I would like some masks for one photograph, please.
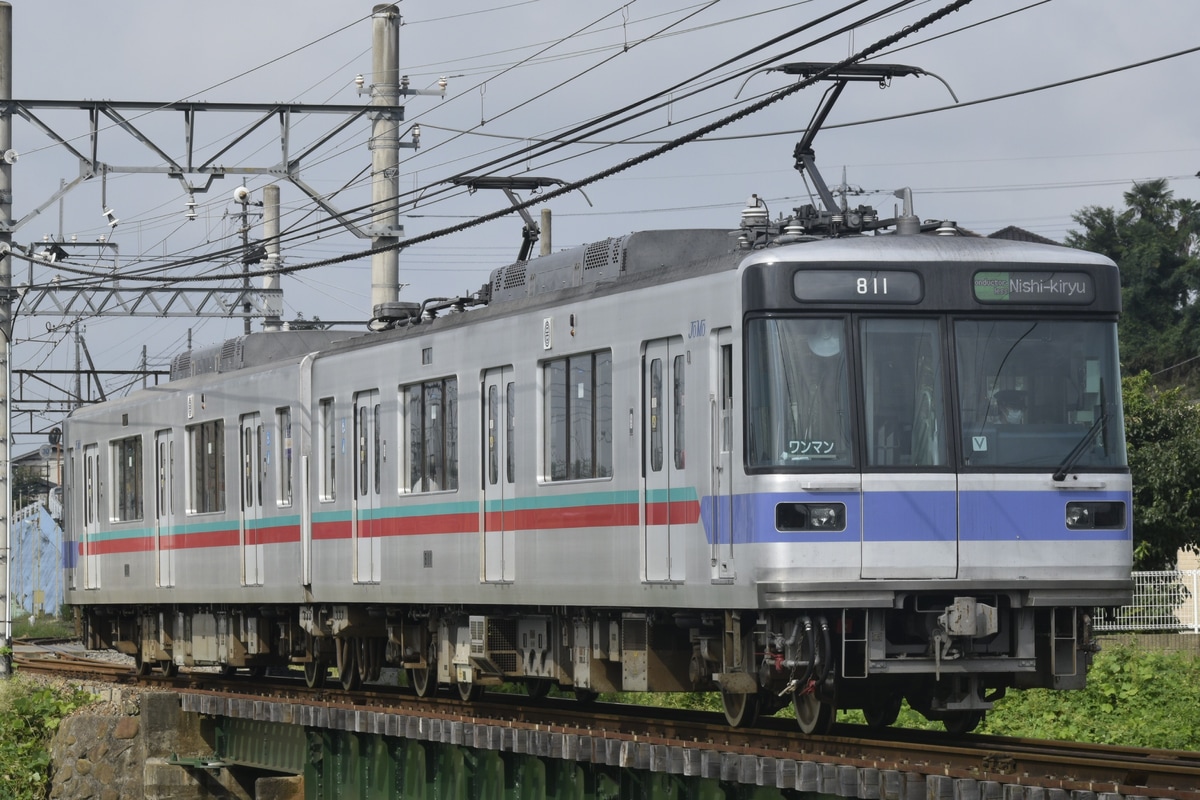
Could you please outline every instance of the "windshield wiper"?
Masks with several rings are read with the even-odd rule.
[[[1063,463],[1052,476],[1053,481],[1063,481],[1066,475],[1082,456],[1108,418],[1108,413],[1104,412],[1097,418],[1084,436],[1069,454]]]

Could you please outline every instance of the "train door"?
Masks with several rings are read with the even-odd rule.
[[[99,555],[96,551],[96,540],[98,535],[101,483],[99,472],[99,450],[96,444],[84,445],[83,474],[83,515],[82,562],[84,570],[84,589],[100,589],[101,583]]]
[[[685,453],[683,400],[685,396],[686,355],[680,338],[647,343],[643,360],[643,427],[645,434],[643,445],[645,489],[642,499],[643,551],[646,581],[683,581],[685,576],[683,513],[686,503],[679,503],[677,495],[685,488],[683,469]]]
[[[241,487],[241,512],[240,516],[242,549],[243,585],[262,585],[264,576],[264,543],[262,537],[262,494],[265,465],[263,447],[263,428],[260,415],[256,413],[242,416],[240,429]]]
[[[736,578],[734,555],[733,480],[734,385],[732,333],[729,328],[715,331],[716,354],[712,361],[714,372],[712,379],[713,392],[710,402],[710,444],[713,462],[710,492],[712,499],[711,518],[712,554],[711,559],[712,581],[718,583],[730,582]]]
[[[175,542],[172,534],[174,486],[174,465],[173,432],[169,430],[162,430],[155,433],[155,519],[154,542],[156,558],[157,585],[161,587],[173,587],[175,583]]]
[[[484,582],[512,582],[515,578],[515,515],[512,506],[515,488],[515,387],[510,366],[486,371],[484,379],[483,396],[484,402],[483,451],[484,465],[483,484],[482,569]]]
[[[381,581],[382,565],[380,508],[382,459],[379,391],[372,390],[356,393],[354,397],[354,439],[356,443],[355,462],[353,466],[354,478],[353,519],[354,581],[358,583],[377,583]]]
[[[949,461],[942,340],[937,320],[912,319],[865,319],[860,322],[863,370],[863,407],[868,461],[863,474],[861,568],[862,578],[954,578],[958,571],[957,477]]]

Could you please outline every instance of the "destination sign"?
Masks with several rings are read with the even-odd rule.
[[[1090,304],[1096,299],[1095,287],[1091,276],[1085,273],[1050,271],[997,271],[978,271],[973,278],[974,298],[983,303],[1072,304]]]
[[[920,302],[923,296],[923,286],[920,276],[916,272],[895,270],[812,270],[800,269],[793,276],[793,289],[796,299],[803,302],[858,302],[911,304]]]

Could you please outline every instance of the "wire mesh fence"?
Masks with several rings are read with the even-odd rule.
[[[1131,604],[1117,609],[1115,614],[1105,609],[1097,609],[1092,623],[1096,632],[1151,632],[1188,631],[1200,634],[1200,570],[1166,570],[1157,571],[1133,572],[1134,596]]]

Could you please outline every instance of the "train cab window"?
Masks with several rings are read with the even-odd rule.
[[[399,491],[417,493],[458,490],[458,398],[456,378],[445,378],[401,387],[402,429],[406,467],[400,474],[408,478]]]
[[[114,479],[113,506],[111,516],[112,521],[117,522],[139,520],[143,519],[143,490],[144,480],[141,436],[131,436],[111,442],[112,472]]]
[[[321,451],[320,472],[320,499],[325,502],[336,500],[337,456],[339,447],[341,443],[340,439],[333,398],[323,398],[319,404],[320,444]]]
[[[277,505],[281,507],[291,506],[293,502],[293,443],[291,407],[283,407],[276,409],[276,467]]]
[[[866,319],[861,322],[863,402],[868,465],[874,467],[943,467],[948,462],[941,337],[937,321],[916,319]]]
[[[612,404],[612,354],[606,350],[547,361],[543,365],[545,452],[545,473],[551,481],[612,477],[612,458],[613,427]]]
[[[854,447],[844,320],[828,318],[761,318],[748,320],[745,370],[747,422],[746,460],[749,468],[778,468],[819,470],[854,465]]]
[[[186,429],[189,452],[188,467],[191,473],[188,480],[189,494],[188,513],[223,512],[226,507],[225,438],[223,420],[214,420],[190,426]]]
[[[1115,322],[1100,320],[1005,319],[1001,320],[960,320],[954,325],[963,455],[966,466],[1028,468],[1056,471],[1066,465],[1072,468],[1119,469],[1126,467],[1126,456]]]

